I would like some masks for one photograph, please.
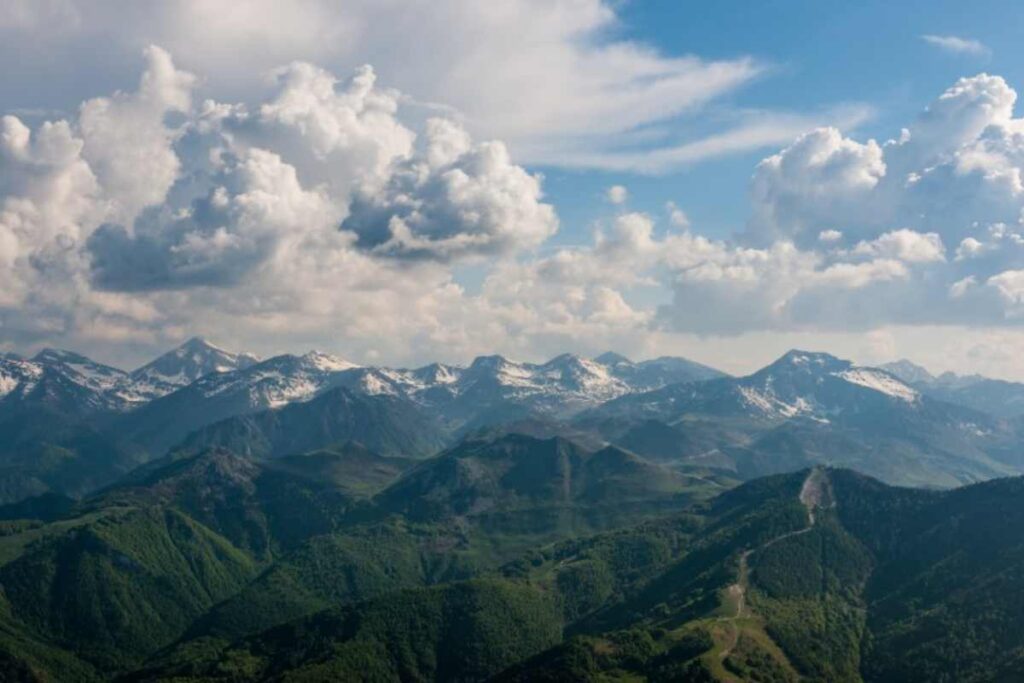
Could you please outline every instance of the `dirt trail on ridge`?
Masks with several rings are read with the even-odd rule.
[[[773,538],[754,548],[746,550],[740,556],[737,581],[726,588],[727,595],[735,602],[735,615],[719,617],[719,621],[735,622],[737,619],[752,616],[746,598],[749,578],[749,567],[748,560],[751,554],[764,550],[781,541],[810,532],[816,524],[815,510],[834,507],[835,502],[831,484],[826,470],[819,468],[813,468],[804,481],[798,498],[807,510],[808,524],[805,528],[785,533]],[[735,648],[739,640],[740,628],[733,622],[731,642],[720,653],[721,661],[726,660]]]

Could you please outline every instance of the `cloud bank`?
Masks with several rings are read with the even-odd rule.
[[[122,345],[148,350],[197,332],[258,349],[324,345],[364,361],[415,362],[431,358],[460,359],[489,350],[533,358],[566,349],[670,352],[673,340],[813,333],[819,336],[953,325],[1017,332],[1024,321],[1024,121],[1013,116],[1017,93],[1000,77],[983,74],[954,83],[891,141],[856,140],[831,127],[805,133],[755,167],[751,188],[753,210],[747,225],[730,240],[709,239],[671,202],[663,218],[627,210],[625,188],[615,187],[594,202],[611,204],[588,245],[553,246],[560,219],[543,195],[544,178],[519,164],[502,140],[477,139],[460,119],[435,112],[427,118],[366,65],[341,75],[302,61],[275,68],[258,98],[225,102],[196,96],[202,76],[180,68],[167,50],[150,46],[135,89],[86,99],[73,116],[33,125],[13,115],[0,119],[0,330],[7,342],[22,346],[48,342],[88,348]]]

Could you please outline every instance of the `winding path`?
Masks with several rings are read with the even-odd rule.
[[[720,652],[720,659],[724,662],[736,647],[741,629],[734,621],[751,615],[746,600],[749,570],[748,559],[751,554],[764,550],[781,541],[810,532],[816,524],[815,510],[828,508],[834,505],[830,482],[826,470],[819,468],[813,468],[804,481],[798,498],[806,509],[808,517],[808,525],[804,528],[786,533],[773,538],[754,548],[745,550],[740,556],[737,580],[726,589],[728,595],[734,599],[735,614],[728,616],[720,616],[718,620],[730,623],[732,635],[729,644]]]

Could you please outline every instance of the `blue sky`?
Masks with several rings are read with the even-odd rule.
[[[885,2],[783,1],[748,2],[728,0],[711,3],[662,0],[619,3],[620,34],[649,43],[668,54],[728,59],[747,54],[770,65],[766,74],[728,96],[727,104],[755,110],[769,108],[808,113],[842,103],[863,103],[873,108],[873,116],[850,132],[860,138],[892,138],[938,94],[962,76],[985,72],[1002,74],[1012,85],[1024,82],[1024,62],[1020,58],[1020,37],[1024,31],[1024,8],[1013,2],[983,2],[967,4],[950,0]],[[630,187],[631,207],[659,215],[666,200],[684,207],[695,225],[710,234],[727,237],[742,227],[750,213],[747,191],[752,170],[768,151],[756,149],[654,176],[608,172],[567,172],[543,166],[550,198],[559,206],[568,229],[563,236],[566,241],[578,240],[577,232],[604,216],[598,200],[609,184],[621,183]],[[963,35],[983,42],[992,51],[985,55],[949,53],[923,41],[921,35]]]
[[[231,6],[199,0],[8,0],[0,22],[0,205],[0,349],[27,352],[45,345],[71,347],[127,366],[198,333],[226,346],[268,354],[316,347],[365,363],[465,362],[487,352],[536,361],[567,351],[593,355],[609,349],[632,356],[683,355],[737,372],[753,369],[794,346],[829,351],[870,364],[908,356],[930,368],[1024,377],[1024,234],[1024,125],[1015,102],[1024,74],[1019,45],[1024,9],[1012,2],[686,2],[662,0],[442,0],[381,3],[374,0],[240,0]],[[610,186],[627,188],[625,201],[609,201]],[[669,220],[669,201],[689,218]]]

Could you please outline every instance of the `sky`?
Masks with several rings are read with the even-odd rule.
[[[0,349],[27,353],[44,346],[66,347],[126,368],[194,335],[265,355],[318,348],[360,363],[409,366],[436,360],[459,363],[489,352],[537,362],[566,351],[590,356],[611,349],[634,358],[681,355],[734,372],[750,371],[793,347],[828,351],[869,365],[907,356],[931,369],[1024,379],[1024,126],[1016,99],[1024,77],[1019,45],[1024,9],[1013,2],[903,2],[591,0],[416,1],[241,0],[228,11],[214,0],[6,0],[0,21],[0,189]]]

